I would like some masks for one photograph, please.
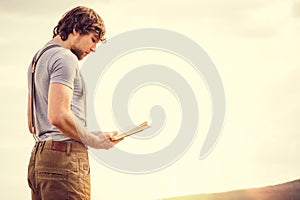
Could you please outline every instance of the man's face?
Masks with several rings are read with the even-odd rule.
[[[91,51],[94,52],[96,51],[96,45],[99,41],[96,36],[95,33],[88,33],[90,34],[82,35],[78,34],[74,40],[73,44],[70,49],[72,53],[73,53],[77,56],[78,60],[81,60],[91,52]]]

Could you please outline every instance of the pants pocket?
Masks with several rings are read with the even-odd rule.
[[[66,171],[57,169],[40,169],[36,171],[37,183],[37,188],[39,188],[39,191],[41,199],[54,200],[60,199],[63,200],[69,199],[69,192],[70,190],[68,182],[68,175]]]
[[[39,170],[37,173],[37,178],[40,180],[49,180],[66,181],[67,179],[67,173],[62,171],[57,170],[53,170],[54,169],[50,170]]]
[[[80,188],[82,192],[83,193],[85,198],[83,199],[90,199],[90,169],[88,157],[87,156],[85,157],[81,157],[79,160],[79,182]]]

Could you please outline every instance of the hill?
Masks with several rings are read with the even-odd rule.
[[[164,199],[167,200],[300,200],[300,179],[292,181],[276,185],[269,186],[258,188],[245,189],[225,192],[220,193],[202,194],[198,194],[179,197],[175,197]]]

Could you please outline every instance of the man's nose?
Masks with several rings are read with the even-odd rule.
[[[91,48],[92,53],[93,52],[96,52],[96,44],[94,44]]]

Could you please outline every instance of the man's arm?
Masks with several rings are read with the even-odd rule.
[[[88,145],[94,148],[100,148],[109,149],[119,141],[113,142],[109,139],[118,133],[116,132],[88,132],[87,130],[77,118],[76,118],[71,109],[71,103],[72,99],[73,91],[72,89],[62,84],[58,83],[52,83],[50,85],[48,97],[48,118],[52,124],[62,132],[66,136],[76,140]]]
[[[50,123],[57,127],[65,136],[69,137],[78,141],[82,141],[81,140],[76,130],[76,127],[74,122],[74,118],[73,114],[71,110],[71,103],[73,91],[72,89],[62,84],[56,83],[55,83],[50,84],[50,85],[48,97],[48,118],[50,121]]]

